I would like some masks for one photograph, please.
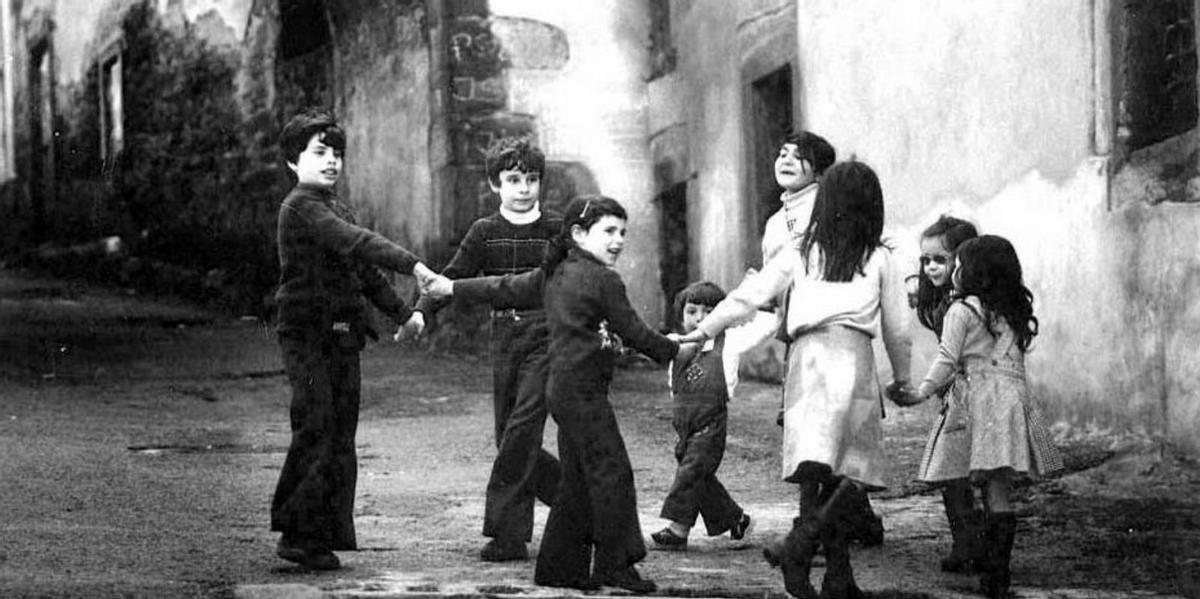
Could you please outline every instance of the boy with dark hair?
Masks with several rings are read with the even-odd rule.
[[[526,543],[532,539],[534,498],[550,506],[562,475],[558,459],[541,448],[547,412],[545,392],[548,374],[548,328],[543,308],[525,310],[497,310],[492,312],[490,352],[493,364],[494,427],[497,453],[486,489],[483,534],[491,539],[479,553],[484,561],[527,560]],[[548,241],[561,232],[562,216],[540,209],[540,185],[545,169],[545,154],[524,138],[500,138],[486,153],[486,169],[489,186],[500,198],[499,212],[475,220],[442,274],[450,279],[523,273],[540,267]],[[449,301],[422,297],[416,308],[430,317]]]
[[[378,268],[417,276],[421,281],[435,275],[416,256],[371,230],[356,225],[352,212],[333,192],[341,173],[346,137],[330,113],[307,111],[294,116],[281,131],[280,146],[294,186],[280,206],[277,229],[281,279],[276,293],[278,332],[285,370],[292,390],[290,417],[292,438],[271,505],[271,530],[282,533],[276,555],[310,569],[331,570],[341,566],[333,550],[356,550],[353,510],[357,469],[355,442],[361,383],[359,355],[367,337],[378,338],[366,320],[364,297],[411,335],[420,331],[411,309],[396,294]]]
[[[651,535],[653,542],[666,549],[686,551],[689,533],[699,515],[703,518],[708,536],[715,536],[728,532],[732,540],[742,540],[751,529],[752,519],[731,497],[716,476],[725,450],[728,412],[727,407],[738,381],[739,357],[758,340],[750,328],[735,327],[702,344],[683,345],[668,370],[673,409],[672,423],[678,438],[674,453],[679,466],[659,516],[671,522],[667,527]],[[715,283],[705,281],[691,284],[679,292],[674,301],[675,313],[679,315],[678,331],[689,334],[726,295]]]

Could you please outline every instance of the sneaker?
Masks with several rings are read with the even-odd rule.
[[[499,539],[492,539],[480,550],[480,557],[483,561],[494,562],[517,561],[528,559],[528,553],[524,542],[503,540]]]
[[[632,565],[626,568],[606,573],[594,575],[593,580],[600,585],[618,587],[639,594],[654,593],[657,588],[656,584],[652,581],[641,578],[637,570]]]
[[[651,534],[651,538],[656,544],[664,549],[682,551],[687,549],[688,538],[677,534],[668,526],[661,530]]]
[[[730,528],[729,533],[731,540],[741,540],[753,530],[754,523],[750,516],[743,512],[738,521]]]

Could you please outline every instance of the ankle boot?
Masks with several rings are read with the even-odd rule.
[[[981,590],[988,599],[1007,599],[1012,596],[1010,592],[1011,570],[1011,555],[1015,537],[1016,517],[1012,512],[987,512],[985,516],[984,557],[980,569]]]
[[[850,553],[850,541],[845,528],[845,519],[833,519],[822,529],[821,540],[826,550],[826,568],[819,597],[821,599],[861,599],[864,595],[854,582]]]
[[[975,573],[980,556],[982,541],[982,519],[979,512],[974,508],[971,496],[959,497],[951,488],[943,489],[943,502],[952,537],[952,546],[949,554],[940,561],[941,571],[960,573]]]
[[[817,594],[810,581],[809,576],[813,557],[816,551],[819,528],[818,519],[811,517],[799,517],[794,519],[792,529],[780,544],[772,548],[764,549],[764,555],[771,565],[779,565],[783,574],[786,592],[799,599],[817,599]]]

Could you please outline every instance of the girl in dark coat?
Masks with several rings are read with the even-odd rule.
[[[655,583],[641,578],[634,565],[647,555],[638,519],[633,472],[608,393],[616,362],[623,346],[634,348],[663,363],[678,352],[678,344],[648,327],[631,307],[623,281],[613,268],[624,247],[627,213],[617,201],[603,196],[587,196],[574,199],[565,209],[562,233],[551,241],[543,269],[524,274],[453,281],[451,292],[461,299],[490,302],[493,307],[530,308],[542,300],[550,327],[550,370],[547,393],[549,410],[558,427],[558,446],[563,478],[543,534],[534,575],[538,585],[587,589],[607,585],[642,593],[654,592]]]

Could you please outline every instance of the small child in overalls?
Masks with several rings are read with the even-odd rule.
[[[749,331],[750,327],[735,327],[701,344],[684,345],[668,370],[673,407],[673,426],[678,436],[674,452],[678,465],[674,481],[661,509],[660,516],[671,521],[669,525],[650,536],[657,545],[665,549],[686,550],[689,533],[699,515],[703,518],[708,536],[716,536],[728,532],[732,540],[742,540],[751,529],[752,519],[731,497],[716,475],[724,454],[727,429],[727,402],[731,399],[738,380],[739,358],[758,340],[753,333],[739,334],[739,329]],[[713,282],[698,282],[688,286],[676,296],[674,304],[681,331],[688,334],[725,296],[725,292]],[[767,313],[759,313],[772,322],[774,318]]]

